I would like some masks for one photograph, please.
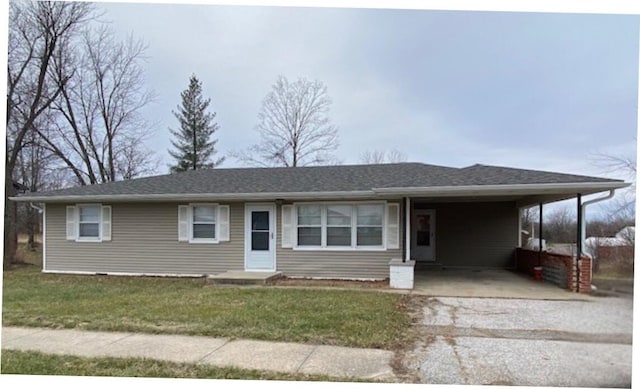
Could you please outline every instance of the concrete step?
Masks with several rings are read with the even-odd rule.
[[[216,285],[266,285],[270,284],[275,280],[283,276],[282,272],[269,272],[247,271],[229,271],[213,275],[209,275],[207,278],[209,284]]]

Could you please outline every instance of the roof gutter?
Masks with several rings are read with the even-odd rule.
[[[374,188],[370,190],[352,191],[298,192],[233,193],[199,193],[141,194],[84,195],[39,196],[35,195],[9,197],[13,201],[50,202],[93,201],[110,201],[114,202],[135,201],[225,201],[263,201],[276,199],[289,200],[320,199],[365,199],[374,197],[405,196],[431,196],[450,197],[474,195],[479,196],[514,194],[519,195],[549,193],[574,193],[578,190],[591,193],[629,186],[630,184],[622,182],[588,182],[586,183],[524,184],[508,185],[480,185],[425,187]]]
[[[279,192],[257,193],[188,193],[182,194],[178,193],[168,194],[129,194],[107,195],[71,195],[49,196],[20,196],[10,197],[10,200],[17,201],[45,202],[90,201],[113,201],[117,202],[132,201],[211,201],[215,200],[238,201],[261,201],[279,199],[286,200],[309,199],[326,199],[343,198],[354,199],[375,197],[377,195],[372,191],[368,190],[366,191],[338,191],[316,192]]]
[[[445,196],[474,195],[532,194],[551,193],[573,193],[578,189],[596,192],[621,188],[629,186],[631,184],[620,181],[621,182],[596,182],[574,183],[553,183],[531,184],[486,185],[447,186],[423,187],[374,188],[373,191],[377,194],[431,195]]]

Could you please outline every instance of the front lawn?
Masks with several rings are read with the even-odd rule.
[[[299,289],[259,287],[255,288],[223,287],[206,286],[204,279],[186,279],[139,277],[88,276],[43,274],[35,266],[4,271],[3,296],[3,325],[96,330],[199,335],[233,338],[241,338],[391,349],[402,345],[408,335],[409,318],[404,308],[406,296],[372,291]]]

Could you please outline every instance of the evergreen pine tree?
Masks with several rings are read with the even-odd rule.
[[[211,100],[202,98],[202,84],[194,74],[190,79],[188,88],[181,93],[182,102],[173,113],[178,120],[180,126],[178,130],[169,129],[175,138],[171,142],[176,150],[169,150],[169,154],[176,160],[176,164],[170,167],[171,172],[180,172],[189,170],[208,169],[216,167],[224,161],[224,156],[212,162],[211,158],[216,152],[215,147],[217,140],[211,139],[213,134],[220,128],[213,120],[217,113],[206,112]]]

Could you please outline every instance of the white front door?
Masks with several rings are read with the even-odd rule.
[[[418,209],[414,209],[411,228],[411,259],[418,261],[435,261],[435,210]]]
[[[270,204],[264,205],[245,205],[245,270],[268,271],[275,271],[275,205]]]

